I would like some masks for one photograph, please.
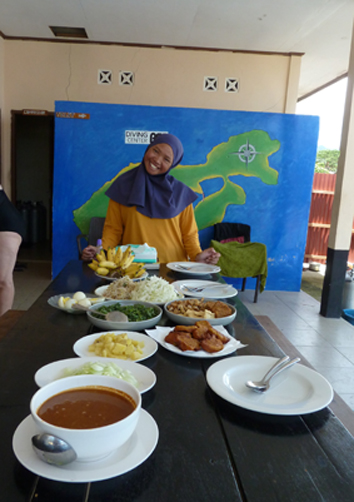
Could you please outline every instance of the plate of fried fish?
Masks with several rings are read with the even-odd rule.
[[[153,329],[146,329],[146,333],[162,346],[168,350],[183,356],[199,358],[212,358],[226,356],[245,346],[239,341],[230,335],[226,329],[220,325],[213,326],[207,321],[198,321],[193,325],[178,325],[174,327],[161,326],[157,326]]]

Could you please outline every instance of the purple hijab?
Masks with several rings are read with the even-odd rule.
[[[170,170],[179,164],[183,157],[183,147],[180,141],[177,137],[170,134],[159,134],[147,148],[145,152],[153,146],[162,143],[167,144],[172,148],[173,154],[173,160],[172,165],[167,173],[155,175],[151,175],[146,171],[143,161],[138,167],[131,170],[116,179],[106,192],[107,196],[114,201],[128,207],[136,206],[138,212],[150,218],[165,219],[172,218],[178,215],[189,205],[197,199],[197,195],[185,184],[177,180],[169,174]]]

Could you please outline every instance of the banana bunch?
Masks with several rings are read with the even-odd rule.
[[[128,276],[132,279],[141,277],[145,273],[144,264],[142,263],[133,263],[134,255],[129,245],[123,253],[121,247],[114,248],[110,248],[106,251],[102,249],[96,256],[88,266],[98,274],[101,275],[119,278],[124,276]]]

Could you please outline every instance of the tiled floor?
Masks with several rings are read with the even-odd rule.
[[[250,311],[255,315],[267,315],[273,322],[314,367],[329,380],[339,395],[354,409],[354,326],[343,319],[326,319],[319,314],[320,306],[319,301],[303,291],[297,292],[283,292],[265,291],[259,295],[258,303],[253,303],[254,293],[253,289],[238,293],[241,299]],[[45,259],[41,262],[27,261],[27,268],[14,274],[16,291],[14,309],[27,310],[50,282],[51,274],[51,263]]]
[[[249,290],[239,294],[242,301],[253,315],[267,315],[272,321],[313,366],[319,372],[328,379],[334,389],[346,402],[354,410],[354,326],[342,318],[338,319],[325,318],[319,314],[320,303],[303,291],[297,292],[279,292],[265,291],[259,296],[258,303],[253,303],[254,292]]]

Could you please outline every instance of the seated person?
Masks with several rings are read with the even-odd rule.
[[[148,147],[145,152],[142,163],[137,167],[120,176],[111,186],[106,193],[110,199],[103,232],[102,243],[104,249],[112,248],[118,245],[133,244],[146,244],[157,249],[159,263],[188,260],[212,264],[216,264],[220,256],[212,247],[202,251],[200,246],[197,226],[194,215],[193,204],[197,197],[190,188],[169,174],[170,170],[181,162],[183,155],[183,146],[178,138],[170,134],[159,134]],[[82,258],[86,261],[93,259],[97,251],[96,246],[89,246],[83,249]]]

